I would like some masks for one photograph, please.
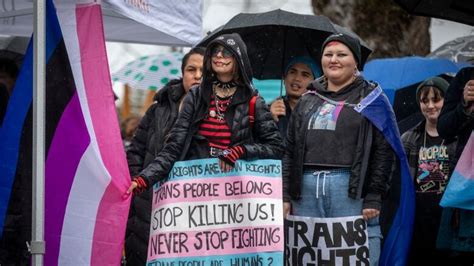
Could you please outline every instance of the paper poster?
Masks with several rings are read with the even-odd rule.
[[[289,215],[285,221],[285,252],[286,256],[285,261],[285,265],[337,265],[345,266],[354,265],[369,265],[369,255],[368,234],[366,221],[360,216],[356,216],[336,218],[318,218],[294,216]]]
[[[192,265],[196,266],[227,265],[282,265],[283,257],[283,224],[282,205],[281,162],[276,160],[238,161],[231,172],[221,173],[217,159],[205,159],[175,163],[167,181],[154,187],[150,234],[147,265]]]

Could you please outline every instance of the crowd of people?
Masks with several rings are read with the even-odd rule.
[[[265,106],[252,84],[252,73],[245,46],[238,34],[226,34],[207,44],[203,60],[202,83],[191,88],[185,97],[175,96],[182,101],[180,109],[175,105],[173,114],[159,131],[145,126],[150,123],[147,114],[141,122],[128,154],[133,182],[127,193],[135,192],[130,218],[134,216],[137,209],[145,207],[144,220],[150,217],[150,186],[166,178],[175,161],[217,157],[223,172],[231,170],[237,160],[270,159],[282,159],[283,171],[283,198],[284,214],[312,217],[340,217],[362,215],[367,222],[371,265],[377,265],[383,243],[380,214],[387,201],[397,201],[396,156],[381,132],[353,108],[377,86],[359,73],[362,68],[360,41],[343,34],[335,34],[327,38],[323,45],[319,64],[310,56],[298,56],[289,62],[283,74],[286,95]],[[440,76],[427,79],[418,86],[415,96],[425,120],[402,136],[416,193],[416,210],[413,239],[408,261],[409,265],[445,262],[456,265],[474,261],[474,215],[472,211],[440,207],[439,203],[456,163],[474,127],[474,67],[461,71],[450,84]],[[146,261],[146,238],[150,221],[134,234],[143,234],[143,253],[132,251],[137,242],[126,240],[128,258],[141,257],[140,262]],[[250,121],[249,107],[253,96],[257,96],[254,126]],[[144,163],[133,159],[136,153],[146,151],[151,157]],[[142,141],[145,131],[161,136],[153,140],[148,132],[148,142]],[[135,224],[129,224],[127,233],[140,228]],[[156,97],[169,92],[169,83]],[[161,112],[165,117],[169,114],[169,104]],[[159,148],[145,143],[158,142]],[[139,202],[146,194],[148,203]],[[154,104],[151,112],[158,110]],[[163,102],[157,99],[157,105]]]
[[[133,193],[126,233],[125,246],[126,261],[130,265],[146,264],[152,201],[152,186],[167,177],[175,161],[217,157],[221,171],[227,172],[233,169],[237,160],[273,159],[282,160],[283,206],[284,216],[290,214],[300,216],[325,218],[361,215],[367,222],[371,265],[378,265],[385,232],[384,206],[394,206],[398,196],[396,156],[381,131],[354,109],[378,85],[365,79],[360,72],[363,68],[360,41],[344,34],[333,34],[324,41],[319,62],[307,55],[296,56],[287,65],[282,74],[286,95],[267,105],[254,86],[252,80],[253,76],[246,45],[237,33],[220,35],[206,46],[193,48],[184,56],[181,68],[183,78],[172,80],[157,92],[151,105],[141,119],[135,117],[123,122],[123,135],[132,182],[127,194]],[[452,265],[471,265],[474,261],[474,212],[463,209],[440,207],[439,203],[458,160],[474,128],[474,66],[460,71],[450,83],[439,77],[429,78],[417,87],[416,99],[424,120],[401,136],[414,184],[416,209],[412,243],[408,261],[409,265],[448,263]],[[5,106],[11,92],[9,80],[16,78],[19,70],[6,67],[8,62],[0,62],[0,77],[1,107]],[[0,107],[0,123],[4,112]]]

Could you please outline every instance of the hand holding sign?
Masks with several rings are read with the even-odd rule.
[[[154,187],[150,235],[147,265],[193,265],[197,266],[248,265],[279,265],[283,260],[283,223],[281,172],[281,161],[270,160],[246,161],[237,160],[233,166],[227,164],[219,158],[176,162],[168,178]]]
[[[380,211],[376,209],[363,209],[362,213],[364,220],[368,221],[370,219],[377,217],[380,213]]]
[[[283,205],[283,217],[286,218],[288,214],[289,216],[291,209],[291,203],[289,202],[284,202]]]

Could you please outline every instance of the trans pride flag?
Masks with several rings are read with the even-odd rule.
[[[459,159],[441,200],[440,205],[444,207],[452,207],[470,210],[474,210],[474,131],[472,131],[469,139]]]
[[[380,130],[396,154],[400,162],[401,186],[401,190],[399,206],[387,237],[384,241],[383,249],[380,257],[380,261],[379,265],[389,266],[398,265],[405,265],[409,250],[412,236],[415,206],[415,197],[412,179],[410,175],[407,158],[402,145],[394,113],[387,98],[378,85],[369,95],[362,100],[355,110],[365,117],[376,127]]]
[[[46,83],[46,144],[47,152],[45,182],[45,238],[46,244],[45,265],[119,265],[130,201],[122,198],[130,182],[125,156],[119,130],[106,54],[101,11],[100,5],[94,3],[77,5],[70,1],[64,1],[55,7],[51,0],[47,2]],[[21,126],[31,105],[32,95],[32,50],[30,45],[23,67],[0,132],[0,138],[7,136],[0,147],[0,159],[7,158],[13,165],[0,164],[2,178],[1,187],[9,196],[13,182],[20,145]],[[5,200],[2,197],[0,218],[3,226],[6,209]]]

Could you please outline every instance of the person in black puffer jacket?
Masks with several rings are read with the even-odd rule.
[[[220,169],[225,172],[233,168],[234,164],[237,159],[251,160],[256,159],[280,159],[283,152],[282,140],[278,129],[267,106],[262,98],[258,97],[252,82],[252,72],[244,43],[238,34],[233,33],[219,36],[208,44],[204,60],[204,66],[203,81],[200,86],[191,90],[185,97],[182,109],[175,125],[171,131],[166,145],[150,165],[139,174],[134,180],[128,191],[141,192],[167,177],[175,161],[215,157],[219,157]],[[257,97],[255,103],[254,124],[250,122],[249,109],[253,96]]]
[[[201,81],[202,76],[203,58],[205,52],[204,48],[199,47],[191,49],[184,57],[181,68],[184,78],[172,80],[155,94],[154,99],[154,103],[147,111],[142,119],[127,151],[127,159],[131,176],[136,176],[146,167],[150,164],[158,153],[162,150],[169,133],[177,118],[181,101],[192,86],[198,85]],[[152,190],[149,190],[144,193],[134,196],[132,200],[129,215],[126,232],[125,246],[127,265],[146,265],[147,251],[151,213]]]

